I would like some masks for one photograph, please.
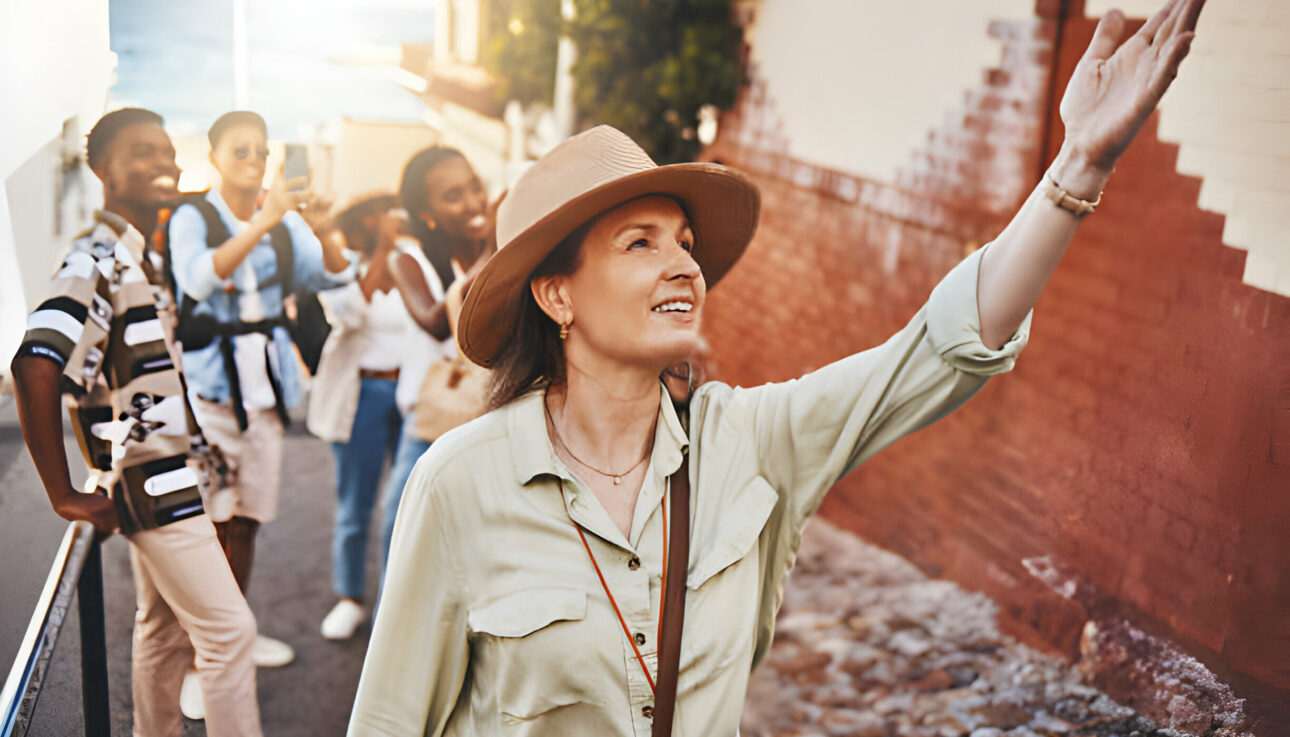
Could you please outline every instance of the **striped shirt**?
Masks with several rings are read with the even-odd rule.
[[[88,465],[98,472],[98,485],[109,491],[125,535],[203,513],[197,474],[188,464],[190,444],[201,439],[185,403],[182,380],[170,349],[170,339],[158,310],[159,292],[144,273],[144,236],[117,215],[97,211],[93,228],[77,237],[54,276],[49,295],[31,314],[17,355],[43,357],[62,366],[62,385],[77,438]]]

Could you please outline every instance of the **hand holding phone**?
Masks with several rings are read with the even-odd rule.
[[[288,191],[296,192],[306,189],[309,184],[309,166],[306,146],[302,144],[289,144],[284,145],[283,181],[287,183]]]

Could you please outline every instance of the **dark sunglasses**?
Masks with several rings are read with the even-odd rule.
[[[247,147],[241,147],[234,149],[233,154],[239,160],[244,160],[251,154],[251,150]],[[257,148],[254,153],[262,160],[267,160],[270,152],[267,148]]]

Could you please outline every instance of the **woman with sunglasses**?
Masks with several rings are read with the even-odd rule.
[[[576,136],[547,153],[511,188],[496,217],[499,249],[471,284],[456,328],[463,353],[494,371],[493,411],[439,439],[414,469],[399,511],[383,594],[351,719],[349,735],[671,735],[728,737],[737,733],[750,672],[768,650],[785,580],[807,521],[835,481],[887,445],[951,412],[1014,363],[1026,340],[1032,307],[1133,136],[1155,107],[1187,52],[1203,0],[1174,0],[1122,45],[1124,17],[1114,10],[1100,24],[1061,102],[1066,142],[1006,230],[948,273],[905,327],[880,346],[851,355],[797,380],[747,388],[707,382],[675,409],[660,376],[696,351],[706,294],[736,263],[756,230],[760,199],[753,180],[723,165],[695,163],[658,167],[625,135],[604,125]]]
[[[354,267],[339,243],[322,244],[297,210],[313,198],[303,181],[284,182],[280,173],[266,193],[262,191],[268,155],[266,123],[257,113],[237,110],[221,116],[209,129],[210,159],[219,176],[218,186],[178,207],[169,222],[169,246],[179,312],[178,335],[183,343],[183,365],[195,414],[208,440],[222,450],[231,470],[229,485],[207,492],[206,505],[237,580],[244,593],[249,582],[258,527],[276,516],[286,411],[301,400],[299,368],[283,314],[283,298],[296,289],[322,290],[353,281]],[[260,667],[285,666],[295,655],[287,644],[262,636],[256,639],[255,660]]]

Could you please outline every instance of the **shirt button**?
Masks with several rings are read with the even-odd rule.
[[[641,712],[644,717],[651,720],[654,712],[652,705],[644,705]]]
[[[639,632],[635,634],[635,640],[638,645],[644,645],[646,642],[646,636],[642,633]]]
[[[640,559],[634,556],[628,560],[628,568],[633,571],[639,569],[640,565]]]

